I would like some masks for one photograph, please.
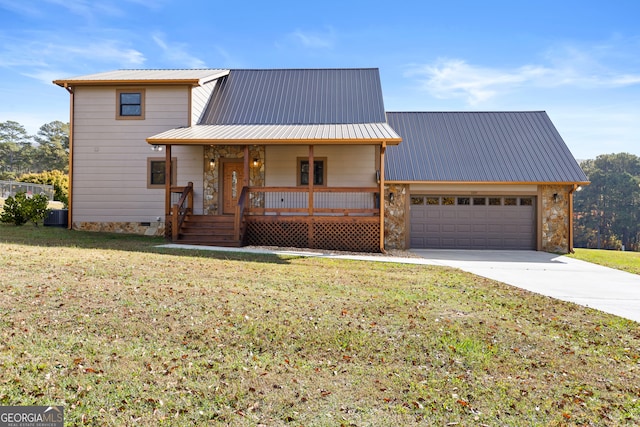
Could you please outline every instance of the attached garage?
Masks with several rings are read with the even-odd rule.
[[[566,253],[572,250],[572,216],[573,192],[581,185],[589,184],[586,177],[545,112],[387,112],[387,123],[404,139],[399,145],[387,148],[385,153],[385,247],[392,248],[543,250],[551,252]]]
[[[496,249],[527,250],[536,249],[536,208],[535,197],[509,196],[450,196],[410,195],[410,247],[415,248],[450,249]]]

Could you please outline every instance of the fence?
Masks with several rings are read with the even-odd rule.
[[[39,184],[11,181],[0,181],[0,198],[6,198],[10,196],[14,196],[20,192],[24,192],[28,195],[44,194],[51,202],[54,198],[54,189],[53,185]]]

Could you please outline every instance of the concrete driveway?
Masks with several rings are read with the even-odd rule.
[[[640,276],[559,255],[533,251],[439,250],[412,250],[410,251],[423,257],[432,264],[449,266],[540,294],[575,303],[640,322]]]
[[[549,253],[532,251],[451,250],[414,249],[410,251],[421,258],[396,257],[375,255],[346,255],[298,250],[271,250],[244,248],[227,248],[169,244],[160,247],[185,249],[210,250],[233,252],[266,253],[272,254],[349,259],[376,262],[391,262],[413,264],[449,266],[540,294],[575,303],[640,322],[640,276]]]

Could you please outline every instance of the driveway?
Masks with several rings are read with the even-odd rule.
[[[188,249],[259,253],[349,259],[377,262],[391,262],[413,264],[449,266],[540,294],[575,303],[640,322],[640,276],[559,255],[534,251],[449,250],[415,249],[410,251],[422,258],[417,258],[365,255],[346,255],[298,250],[269,250],[245,248],[227,248],[169,244],[161,247]]]
[[[432,264],[449,266],[547,296],[593,308],[629,319],[640,322],[640,276],[559,255],[533,251],[441,250],[413,250],[410,251],[423,257]]]

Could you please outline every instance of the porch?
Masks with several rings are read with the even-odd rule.
[[[243,187],[237,200],[233,214],[211,215],[193,215],[193,184],[189,183],[186,187],[171,187],[172,204],[166,223],[166,237],[175,242],[221,246],[242,246],[246,245],[292,247],[367,252],[379,252],[381,235],[380,187],[363,188],[327,187],[313,189],[293,187]]]
[[[165,209],[166,236],[173,241],[185,241],[187,234],[196,235],[191,243],[209,244],[215,240],[219,246],[223,233],[227,236],[225,244],[237,246],[244,245],[276,246],[371,252],[384,251],[384,185],[384,161],[387,144],[397,145],[401,140],[386,123],[345,125],[219,126],[210,125],[171,130],[147,139],[148,144],[165,146],[165,177],[171,177],[172,146],[203,146],[202,171],[203,175],[202,218],[195,215],[193,204],[193,185],[175,188],[166,182]],[[218,222],[216,226],[201,227],[199,232],[194,229],[197,222]],[[204,216],[219,217],[216,221],[209,219],[205,221]],[[185,234],[185,224],[192,229]]]

